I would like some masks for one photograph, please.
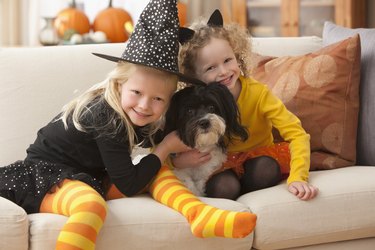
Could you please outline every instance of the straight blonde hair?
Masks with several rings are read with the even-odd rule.
[[[105,128],[112,128],[107,136],[115,136],[124,125],[126,132],[127,138],[125,138],[129,143],[129,149],[134,148],[137,137],[131,121],[122,108],[121,103],[121,85],[126,83],[129,78],[139,66],[147,70],[152,71],[163,76],[165,80],[166,84],[173,84],[177,89],[177,76],[148,67],[120,61],[115,69],[111,71],[105,80],[95,85],[63,107],[60,118],[63,122],[66,130],[68,127],[68,119],[71,115],[74,127],[79,131],[86,132],[88,127],[82,123],[82,117],[84,117],[87,112],[91,112],[94,107],[105,100],[109,105],[115,111],[115,115],[108,120],[107,124],[102,125],[100,130],[102,134],[97,135],[101,136],[105,134]],[[148,125],[146,131],[143,131],[145,137],[154,145],[153,135],[164,126],[164,115],[159,120]]]

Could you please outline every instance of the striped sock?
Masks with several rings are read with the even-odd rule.
[[[80,181],[72,180],[64,180],[61,187],[57,187],[55,192],[46,194],[43,200],[40,208],[40,212],[60,214],[70,217],[59,234],[55,249],[72,250],[94,250],[97,236],[104,223],[107,211],[107,205],[102,196],[95,191],[92,187]]]
[[[151,186],[150,191],[154,199],[171,208],[178,211],[185,216],[191,226],[191,230],[194,235],[201,238],[215,237],[236,238],[243,238],[252,232],[256,223],[256,215],[248,212],[237,212],[219,209],[203,203],[180,182],[170,169],[164,166],[162,167]]]

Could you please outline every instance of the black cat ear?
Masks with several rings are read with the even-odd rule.
[[[195,32],[194,30],[184,27],[179,27],[179,41],[181,44],[185,44],[188,41],[194,36]]]
[[[195,33],[195,31],[186,27],[180,27],[179,30],[179,42],[183,45],[193,37]],[[217,8],[211,15],[207,23],[208,26],[215,26],[222,27],[223,25],[223,18],[220,11]]]
[[[217,26],[222,27],[223,25],[223,18],[220,11],[217,8],[211,15],[207,23],[208,26]]]

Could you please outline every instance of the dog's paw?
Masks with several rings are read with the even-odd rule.
[[[203,196],[203,193],[196,187],[195,183],[189,182],[191,183],[186,184],[186,186],[194,195],[199,196]]]
[[[199,196],[206,196],[205,190],[206,186],[206,181],[204,180],[200,180],[195,183],[195,187],[197,191],[198,194],[199,192]]]

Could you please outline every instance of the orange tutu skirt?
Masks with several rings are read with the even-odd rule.
[[[232,169],[237,175],[239,177],[243,176],[244,170],[243,164],[246,160],[262,156],[267,156],[271,157],[277,161],[280,167],[283,177],[287,177],[290,171],[290,158],[289,143],[285,142],[280,142],[282,143],[277,143],[271,146],[260,147],[246,152],[232,152],[228,153],[227,157],[227,161],[224,163],[222,169],[218,171],[221,172],[228,169]]]

